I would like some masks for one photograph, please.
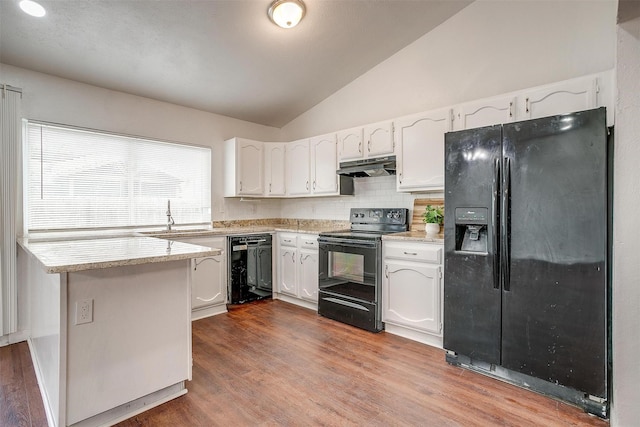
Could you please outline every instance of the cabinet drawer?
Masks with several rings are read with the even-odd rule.
[[[442,253],[443,249],[441,245],[437,245],[416,243],[385,242],[384,247],[383,254],[385,258],[393,258],[423,262],[435,263],[440,264],[442,259]]]
[[[299,242],[300,248],[314,249],[318,249],[318,236],[316,235],[299,235]]]
[[[297,243],[296,236],[297,238],[296,234],[290,233],[280,233],[278,237],[278,241],[281,247],[282,246],[287,246],[296,247]]]

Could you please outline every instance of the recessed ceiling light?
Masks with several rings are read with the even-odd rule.
[[[19,3],[20,8],[26,13],[32,16],[37,17],[42,17],[46,15],[46,12],[43,6],[36,2],[31,0],[21,0]]]
[[[283,28],[294,28],[301,20],[305,14],[305,4],[300,0],[274,0],[268,10],[268,16],[275,24]]]

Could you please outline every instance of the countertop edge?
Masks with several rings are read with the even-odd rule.
[[[47,263],[43,260],[43,256],[38,254],[30,245],[46,244],[50,242],[35,242],[30,244],[27,239],[22,238],[18,238],[17,242],[23,250],[36,259],[46,273],[51,274],[55,274],[84,271],[126,266],[175,261],[212,256],[216,256],[222,253],[222,249],[187,244],[200,249],[195,249],[191,252],[172,254],[161,253],[161,254],[126,258],[103,261],[65,263],[55,264]],[[147,236],[130,236],[131,239],[144,237],[151,238]]]
[[[424,231],[406,231],[408,232],[395,233],[384,235],[382,237],[383,241],[406,241],[427,243],[440,244],[444,244],[444,234],[439,234],[435,236],[427,236]]]

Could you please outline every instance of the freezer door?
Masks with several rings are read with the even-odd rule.
[[[502,365],[507,368],[600,397],[606,397],[607,265],[607,136],[605,108],[506,125],[503,129],[503,187],[508,190],[502,213],[508,221],[503,243],[504,279],[502,297]]]
[[[500,180],[501,138],[501,126],[488,127],[449,133],[445,134],[445,211],[444,232],[445,236],[444,287],[444,348],[480,360],[496,364],[500,364],[501,316],[501,296],[499,287],[498,240],[498,195]]]

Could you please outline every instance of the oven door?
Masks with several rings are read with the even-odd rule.
[[[364,240],[337,238],[322,236],[318,239],[319,245],[319,288],[320,292],[346,297],[351,299],[373,303],[377,302],[379,297],[378,283],[381,272],[380,259],[381,240]]]

